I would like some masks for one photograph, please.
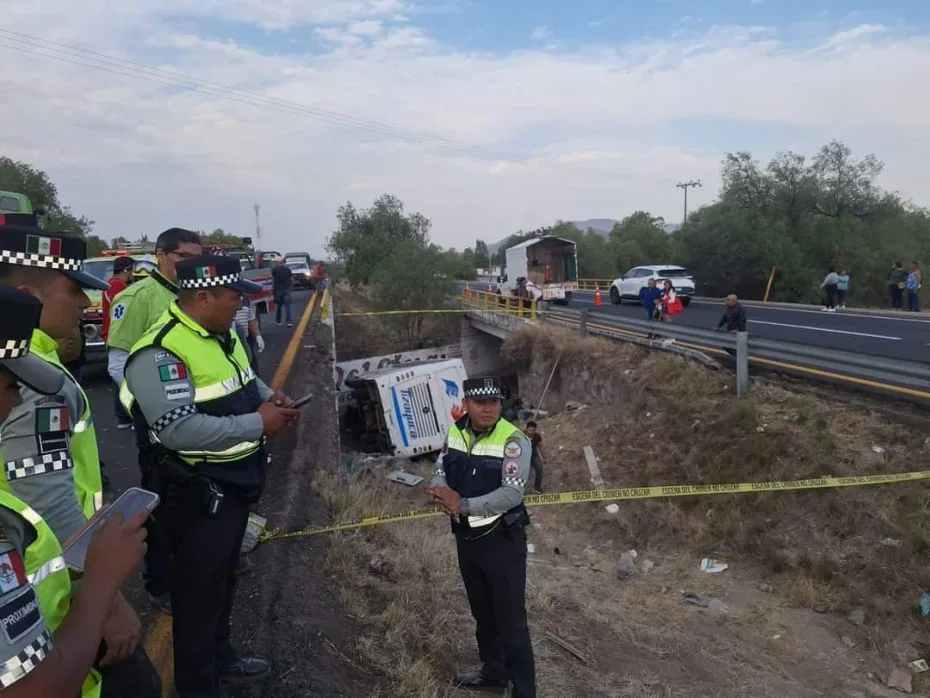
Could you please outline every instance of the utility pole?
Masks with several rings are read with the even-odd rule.
[[[255,256],[255,268],[259,268],[263,266],[261,246],[261,233],[260,218],[259,214],[260,210],[260,205],[256,202],[254,206],[256,233],[256,243],[253,247]]]
[[[683,225],[687,222],[688,204],[688,188],[695,187],[702,187],[702,184],[700,180],[693,180],[685,182],[680,182],[675,186],[684,190],[684,213],[682,225]]]
[[[256,238],[259,245],[261,240],[261,235],[260,216],[259,218],[260,210],[260,206],[257,202],[254,205],[255,218],[256,232]]]

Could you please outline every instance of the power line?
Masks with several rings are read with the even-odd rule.
[[[0,47],[19,52],[129,78],[181,89],[276,112],[315,119],[344,127],[362,130],[413,144],[428,145],[494,160],[511,160],[527,163],[535,157],[491,150],[483,146],[468,145],[446,138],[422,132],[414,131],[367,119],[287,100],[267,97],[261,94],[189,76],[176,71],[157,68],[131,60],[123,59],[7,29],[0,28]],[[589,172],[617,179],[618,173],[570,163],[561,163],[559,167]],[[553,163],[537,162],[546,167],[558,167]]]

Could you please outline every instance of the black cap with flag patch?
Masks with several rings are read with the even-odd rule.
[[[245,294],[258,293],[264,288],[256,283],[243,279],[240,261],[234,257],[219,255],[202,255],[180,261],[175,265],[179,290],[192,290],[223,287],[228,287]]]
[[[3,309],[3,321],[0,325],[0,369],[6,370],[35,391],[44,394],[54,394],[60,390],[64,381],[64,373],[41,359],[29,353],[32,332],[39,327],[42,305],[35,297],[8,286],[0,286],[0,305]]]
[[[82,237],[73,233],[53,232],[42,229],[38,224],[38,218],[33,214],[0,214],[0,263],[28,267],[48,269],[58,271],[68,276],[85,288],[101,290],[108,290],[109,286],[106,282],[84,271],[84,261],[86,257],[86,243]]]
[[[463,387],[464,397],[469,399],[478,400],[484,400],[503,399],[503,393],[500,381],[495,377],[484,377],[480,378],[473,378],[464,380]]]

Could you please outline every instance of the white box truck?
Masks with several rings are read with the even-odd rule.
[[[468,378],[461,358],[391,367],[367,373],[346,380],[346,385],[354,390],[361,411],[365,416],[368,434],[376,432],[378,445],[382,451],[398,456],[416,457],[441,450],[449,426],[463,416],[463,381]]]
[[[578,289],[577,256],[577,247],[574,241],[554,236],[545,236],[537,238],[531,238],[509,248],[505,251],[506,267],[500,284],[501,292],[510,295],[519,295],[517,279],[525,278],[534,283],[542,292],[542,300],[564,305],[570,303],[572,291]]]

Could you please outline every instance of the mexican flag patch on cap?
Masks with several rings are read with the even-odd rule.
[[[161,381],[166,382],[187,378],[188,376],[187,370],[185,365],[181,363],[174,363],[176,364],[171,364],[159,366],[159,372]]]

